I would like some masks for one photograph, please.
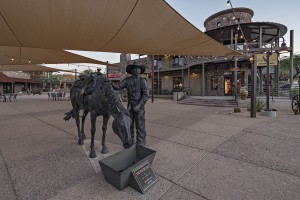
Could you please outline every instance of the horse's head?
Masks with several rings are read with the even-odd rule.
[[[122,113],[120,114],[114,118],[114,120],[112,126],[114,133],[117,134],[123,143],[123,147],[126,148],[128,148],[132,146],[133,145],[133,141],[132,141],[130,129],[131,121],[130,116],[127,114],[129,113]]]

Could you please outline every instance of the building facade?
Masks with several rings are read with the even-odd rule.
[[[286,34],[287,30],[286,26],[277,23],[267,22],[252,22],[252,18],[254,13],[251,9],[245,8],[234,8],[234,12],[230,9],[219,12],[212,15],[205,20],[204,25],[206,29],[206,34],[229,48],[245,53],[245,56],[235,57],[230,56],[218,57],[213,56],[208,57],[194,56],[170,55],[148,55],[132,61],[129,54],[121,54],[120,63],[116,63],[121,67],[118,69],[109,69],[107,73],[121,73],[120,79],[123,79],[126,75],[125,69],[128,64],[137,63],[147,66],[145,77],[151,90],[152,83],[152,66],[154,69],[154,94],[161,95],[170,95],[174,92],[179,91],[185,91],[192,95],[197,96],[201,95],[210,96],[216,96],[233,95],[239,92],[240,86],[246,86],[248,89],[251,79],[251,66],[253,62],[249,60],[248,53],[258,49],[269,48],[270,46],[279,47],[280,38]],[[273,82],[278,85],[279,77],[278,54],[274,54],[275,60],[271,67],[271,72],[273,72]],[[266,63],[258,66],[259,88],[262,88],[265,83],[264,73],[266,70]],[[265,57],[262,53],[261,57]]]

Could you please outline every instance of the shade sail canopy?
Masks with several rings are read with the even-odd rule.
[[[118,52],[142,54],[159,55],[167,54],[172,55],[196,55],[200,56],[221,55],[240,55],[240,54],[226,47],[212,39],[192,25],[180,15],[163,0],[96,0],[8,0],[0,0],[0,45],[9,46],[19,46],[36,48],[82,50],[108,52]]]
[[[68,52],[63,50],[47,49],[36,48],[20,47],[4,46],[0,46],[0,65],[24,65],[41,64],[46,63],[44,64],[48,64],[79,63],[93,63],[103,65],[115,66],[115,65],[89,58]]]
[[[65,70],[53,68],[41,65],[0,65],[0,71],[17,71],[30,72],[35,71],[52,72],[59,72],[57,71],[69,72],[74,73],[74,71],[70,70]]]

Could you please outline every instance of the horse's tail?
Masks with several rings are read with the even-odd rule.
[[[64,118],[65,121],[68,121],[71,117],[74,118],[74,114],[73,109],[72,110],[64,114],[66,115]]]

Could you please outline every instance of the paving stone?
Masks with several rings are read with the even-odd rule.
[[[166,139],[180,132],[182,129],[177,127],[169,126],[161,123],[157,123],[149,122],[146,121],[146,127],[147,135],[163,139]]]
[[[184,129],[182,129],[177,132],[178,133],[168,138],[169,141],[173,141],[184,145],[193,147],[206,150],[209,151],[213,149],[218,145],[224,141],[226,140],[226,138],[213,135],[205,133],[201,133],[201,132]]]
[[[246,117],[247,116],[242,117],[244,116],[226,115],[211,115],[207,117],[202,121],[217,123],[215,124],[223,124],[230,125],[234,126],[241,127],[245,128],[258,123],[262,123],[262,121],[266,121],[270,119],[271,118],[256,119],[258,118],[250,118],[250,115]]]
[[[184,175],[178,182],[178,184],[193,191],[194,192],[208,199],[219,200],[237,200],[246,199],[257,200],[261,199],[266,200],[295,200],[299,199],[300,193],[300,177],[293,176],[240,161],[214,154],[209,154]]]
[[[186,128],[196,123],[199,120],[191,119],[183,118],[179,116],[167,116],[169,117],[162,118],[158,120],[155,120],[154,122],[166,125],[182,128]]]
[[[231,138],[216,148],[213,152],[235,158],[240,160],[249,162],[253,163],[273,169],[281,171],[300,176],[300,140],[283,140],[279,139],[252,133],[248,133],[247,131],[244,131]]]
[[[56,194],[60,190],[65,189],[73,185],[94,175],[95,173],[88,160],[85,156],[81,148],[74,145],[69,145],[36,155],[20,162],[11,164],[9,161],[7,164],[18,196],[22,199],[40,200],[47,199]]]
[[[226,138],[230,137],[235,134],[243,130],[244,128],[244,127],[229,125],[211,122],[204,121],[200,121],[187,128],[190,130],[192,130],[200,132],[214,135],[219,136]]]
[[[8,172],[5,166],[5,164],[1,154],[1,151],[0,153],[0,199],[7,200],[15,200],[16,198],[16,196],[15,196],[12,184],[10,180]]]
[[[150,145],[150,148],[157,151],[156,156],[153,163],[153,167],[156,172],[169,180],[175,181],[182,177],[190,168],[202,158],[203,158],[206,153],[204,151],[174,143],[165,141],[162,141],[152,145]]]
[[[181,187],[177,185],[174,185],[159,199],[164,200],[185,200],[183,199],[190,200],[207,200],[196,194]]]
[[[69,200],[114,200],[118,199],[135,200],[156,200],[160,198],[173,184],[162,177],[157,176],[158,182],[152,187],[148,190],[146,194],[143,195],[131,188],[127,187],[121,191],[118,190],[113,186],[106,182],[102,173],[98,173],[98,174],[66,190],[62,191],[57,195],[49,200],[62,200],[60,199]]]

